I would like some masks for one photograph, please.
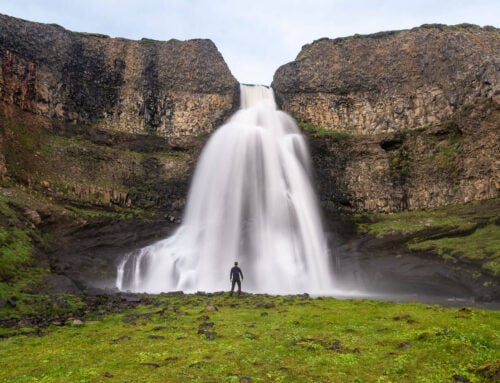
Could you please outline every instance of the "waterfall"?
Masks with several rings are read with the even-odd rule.
[[[189,193],[182,223],[172,236],[123,257],[117,271],[117,287],[121,290],[156,293],[181,290],[185,292],[229,290],[229,270],[237,260],[244,274],[243,291],[276,294],[304,293],[328,293],[333,287],[331,264],[315,195],[310,178],[311,165],[307,146],[293,118],[277,109],[272,88],[241,85],[241,107],[226,124],[217,129],[207,143],[200,156]]]

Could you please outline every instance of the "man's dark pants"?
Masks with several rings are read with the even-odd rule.
[[[232,296],[234,291],[235,285],[236,283],[238,286],[238,295],[242,294],[241,293],[241,281],[238,279],[233,279],[232,282],[232,286],[230,295]]]

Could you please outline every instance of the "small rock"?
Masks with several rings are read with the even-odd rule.
[[[26,219],[36,226],[40,225],[42,223],[42,219],[38,211],[28,208],[24,208],[22,212],[22,213]]]
[[[125,335],[120,337],[116,339],[114,339],[110,342],[112,343],[116,343],[120,342],[124,340],[129,340],[132,338],[129,336]]]
[[[341,351],[342,347],[340,340],[336,339],[332,342],[332,344],[327,349],[335,351]]]
[[[108,378],[112,378],[114,377],[111,373],[107,372],[106,371],[103,375],[103,377]]]
[[[123,296],[123,300],[128,303],[140,303],[141,301],[142,300],[138,297],[134,296]]]
[[[165,360],[165,362],[174,362],[178,360],[180,358],[176,357],[167,357]]]
[[[259,315],[263,316],[267,316],[270,315],[266,312],[263,312]]]
[[[404,342],[400,344],[399,343],[398,348],[402,349],[406,349],[411,347],[410,343],[406,342]]]
[[[463,376],[456,374],[452,376],[453,380],[457,382],[459,382],[466,383],[471,381],[467,378]]]
[[[270,308],[274,308],[275,306],[274,302],[269,302],[265,304],[264,307],[269,309]]]
[[[240,383],[251,383],[252,381],[253,380],[249,377],[241,377],[240,379]]]
[[[79,319],[74,319],[72,323],[73,326],[81,326],[85,323]]]
[[[211,330],[206,330],[204,331],[205,333],[206,339],[211,341],[215,339],[215,335],[216,335],[215,331]]]
[[[148,338],[151,339],[161,340],[165,339],[165,337],[161,335],[149,335]]]
[[[205,311],[218,311],[217,307],[213,305],[208,305],[205,307]]]

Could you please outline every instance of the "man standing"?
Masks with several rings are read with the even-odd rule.
[[[235,285],[236,283],[238,286],[238,295],[242,294],[241,293],[241,282],[243,279],[243,274],[241,270],[238,266],[238,262],[235,262],[230,272],[230,281],[232,281],[232,285],[230,295],[232,296],[234,291]],[[241,275],[241,279],[240,281],[240,277]]]

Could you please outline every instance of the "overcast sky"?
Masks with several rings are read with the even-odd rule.
[[[32,21],[58,24],[70,30],[82,32],[102,33],[114,37],[123,37],[136,40],[144,37],[158,40],[202,38],[209,38],[216,44],[233,74],[240,82],[270,85],[275,69],[295,58],[303,45],[323,37],[333,38],[391,30],[408,29],[427,23],[457,24],[461,23],[500,26],[500,0],[138,0],[0,0],[0,13]]]

